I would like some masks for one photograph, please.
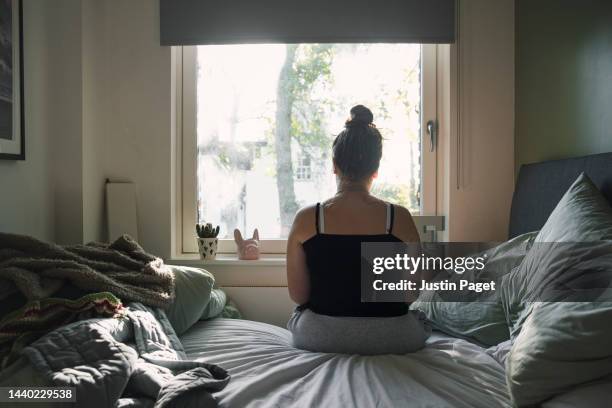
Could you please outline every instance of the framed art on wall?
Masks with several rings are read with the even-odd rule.
[[[23,58],[22,0],[0,0],[0,159],[19,160],[25,160],[24,98]]]

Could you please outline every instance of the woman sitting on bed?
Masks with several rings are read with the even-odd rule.
[[[419,236],[411,215],[406,208],[388,203],[376,198],[369,193],[377,174],[382,154],[382,136],[373,124],[373,113],[361,104],[350,109],[351,119],[345,123],[345,128],[333,141],[333,161],[337,182],[337,194],[325,201],[305,208],[297,213],[288,239],[287,256],[288,289],[291,298],[299,305],[288,324],[297,347],[315,351],[367,354],[404,353],[421,349],[429,333],[421,314],[409,312],[407,303],[361,303],[361,242],[419,242]]]

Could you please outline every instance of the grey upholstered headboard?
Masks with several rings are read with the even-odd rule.
[[[511,238],[524,233],[541,229],[558,202],[569,187],[576,179],[581,172],[585,172],[602,192],[612,205],[612,153],[599,154],[575,158],[534,163],[521,166],[513,198],[510,218],[509,237]]]

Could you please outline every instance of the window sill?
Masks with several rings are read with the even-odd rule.
[[[277,267],[284,267],[286,264],[286,257],[283,255],[263,255],[259,260],[240,260],[236,255],[230,254],[218,254],[215,260],[201,260],[198,255],[192,254],[185,254],[183,255],[176,256],[166,262],[169,264],[174,265],[179,265],[199,267],[214,266],[228,266],[251,267],[264,267],[268,266]]]

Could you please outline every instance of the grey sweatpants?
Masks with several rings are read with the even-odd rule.
[[[423,312],[416,310],[411,310],[405,315],[394,317],[342,317],[322,315],[315,313],[308,309],[300,310],[296,308],[286,325],[293,337],[293,345],[297,348],[312,351],[333,353],[371,355],[384,354],[404,354],[414,352],[423,348],[427,339],[431,333],[431,329]]]

